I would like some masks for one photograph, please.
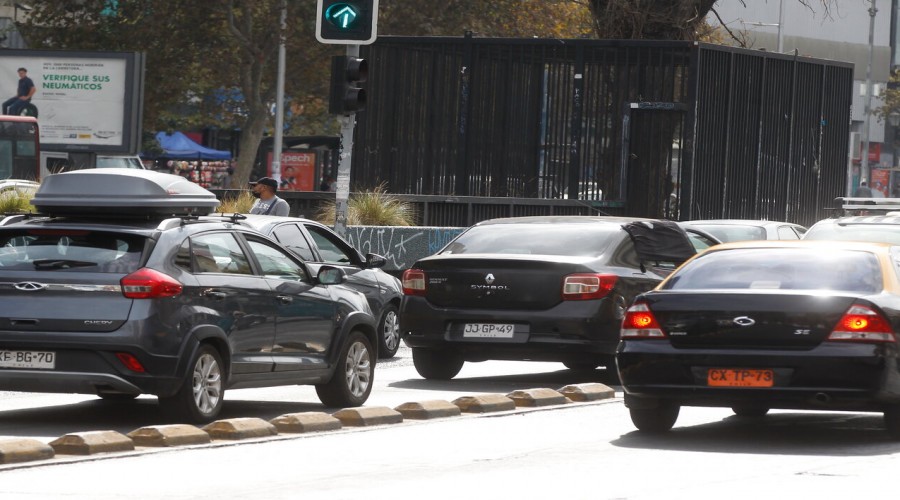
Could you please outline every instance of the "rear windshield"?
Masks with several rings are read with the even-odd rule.
[[[0,232],[0,271],[12,270],[68,271],[118,273],[125,274],[137,271],[145,238],[140,236],[106,232],[79,230],[57,230],[10,228]]]
[[[440,254],[460,254],[483,253],[584,256],[589,257],[602,255],[612,241],[619,241],[625,234],[619,225],[595,224],[557,224],[541,223],[539,224],[503,224],[476,226],[465,232],[444,249]]]
[[[662,288],[679,290],[700,289],[765,289],[846,291],[866,293],[879,293],[882,288],[882,274],[876,256],[868,252],[845,250],[823,251],[819,249],[787,249],[783,248],[761,249],[717,250],[699,257],[678,270]]]
[[[856,224],[842,225],[834,223],[816,224],[805,233],[803,240],[831,240],[854,241],[881,242],[900,245],[900,224],[893,223],[879,224]]]
[[[721,241],[726,242],[756,240],[767,240],[765,228],[756,226],[729,224],[716,225],[708,224],[704,224],[695,226],[711,234]]]

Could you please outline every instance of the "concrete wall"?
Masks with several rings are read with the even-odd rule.
[[[467,228],[459,227],[427,227],[415,226],[409,227],[387,226],[348,226],[346,240],[363,254],[372,253],[381,255],[387,259],[387,264],[382,268],[386,271],[401,271],[410,267],[419,259],[434,254]]]

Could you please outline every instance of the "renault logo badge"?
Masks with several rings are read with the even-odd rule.
[[[485,280],[486,284],[491,285],[495,280],[495,278],[493,274],[490,273],[486,275]]]
[[[34,282],[20,282],[13,285],[15,289],[22,291],[38,291],[43,290],[48,288],[48,285],[46,284]]]
[[[755,324],[755,320],[749,317],[744,316],[733,318],[733,322],[739,326],[745,327],[747,326],[751,326]]]

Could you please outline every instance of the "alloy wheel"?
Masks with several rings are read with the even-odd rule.
[[[371,381],[372,368],[369,351],[361,342],[354,342],[349,349],[345,361],[345,375],[349,392],[355,397],[359,397],[366,393]]]
[[[203,414],[208,414],[216,409],[222,394],[222,380],[220,367],[216,359],[210,354],[204,353],[197,359],[192,376],[192,388],[193,398],[197,409]]]

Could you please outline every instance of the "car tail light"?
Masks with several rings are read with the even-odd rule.
[[[617,276],[613,275],[599,274],[572,274],[565,277],[562,286],[562,296],[563,300],[585,300],[600,299],[608,295],[615,285],[617,281]]]
[[[621,327],[620,338],[625,339],[665,338],[666,334],[662,330],[652,312],[645,303],[638,303],[631,306],[627,311]]]
[[[145,367],[138,361],[136,357],[129,353],[119,352],[115,353],[115,355],[126,368],[130,370],[135,372],[142,373],[146,372]]]
[[[126,276],[120,280],[123,295],[128,298],[137,299],[146,299],[170,297],[179,295],[183,289],[183,285],[173,278],[165,274],[155,270],[147,268],[142,268]]]
[[[402,276],[402,286],[404,295],[423,296],[426,294],[425,275],[424,271],[417,269],[406,269]]]
[[[896,342],[896,338],[889,321],[882,315],[867,306],[853,305],[844,314],[828,337],[828,340],[837,341],[864,342]]]

